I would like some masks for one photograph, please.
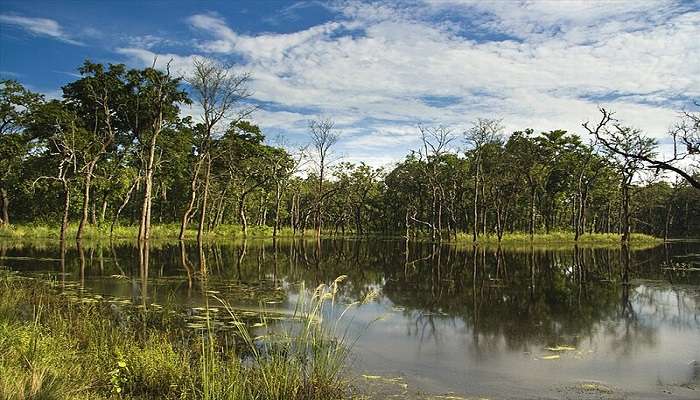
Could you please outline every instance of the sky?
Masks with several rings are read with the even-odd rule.
[[[539,131],[564,129],[587,138],[580,123],[598,118],[599,105],[611,109],[620,120],[667,144],[666,133],[682,109],[693,109],[693,100],[700,100],[700,0],[574,1],[509,1],[435,0],[356,2],[352,1],[141,1],[115,0],[0,1],[0,78],[15,79],[50,98],[61,96],[61,86],[77,78],[77,68],[86,58],[101,63],[123,63],[136,69],[171,60],[175,74],[188,75],[195,57],[213,58],[251,75],[252,101],[261,106],[251,119],[261,126],[269,141],[294,146],[305,143],[310,119],[332,118],[341,137],[336,151],[345,161],[364,161],[375,166],[391,165],[419,146],[419,125],[449,127],[458,137],[477,118],[501,118],[507,132],[529,128]],[[197,118],[197,106],[182,110]]]

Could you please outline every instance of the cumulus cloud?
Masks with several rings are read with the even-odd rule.
[[[18,15],[4,14],[0,14],[0,24],[15,26],[35,35],[48,37],[72,44],[77,45],[83,45],[83,43],[74,39],[67,33],[64,30],[58,22],[54,20],[45,18],[38,18],[26,17]]]
[[[333,8],[339,14],[337,19],[291,33],[240,34],[218,14],[196,14],[187,20],[191,27],[209,37],[198,42],[198,53],[213,56],[235,55],[244,61],[240,67],[252,72],[254,99],[275,106],[258,114],[262,126],[301,134],[306,120],[320,114],[332,116],[345,131],[343,148],[349,153],[378,159],[378,153],[399,157],[416,143],[418,123],[447,125],[458,131],[478,117],[502,118],[510,131],[530,127],[537,130],[564,129],[580,133],[580,122],[597,117],[597,105],[612,107],[620,118],[656,137],[662,137],[679,109],[691,99],[700,97],[700,63],[695,59],[700,49],[700,12],[670,0],[652,0],[644,2],[486,2],[441,0],[420,5],[387,3],[342,3]],[[155,52],[133,48],[119,51],[145,63],[152,62]],[[175,59],[174,64],[186,69],[192,56],[167,55],[159,55],[159,60]]]

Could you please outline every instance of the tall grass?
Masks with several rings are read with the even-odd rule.
[[[344,318],[354,306],[368,302],[375,298],[376,292],[371,292],[363,299],[345,306],[337,310],[336,298],[339,286],[346,276],[339,276],[330,285],[322,284],[317,287],[309,299],[302,295],[297,303],[292,319],[298,323],[281,325],[277,331],[268,331],[267,335],[255,337],[251,335],[238,318],[235,311],[225,300],[215,297],[223,306],[236,325],[250,355],[248,359],[254,367],[246,370],[248,377],[257,383],[248,394],[249,398],[280,399],[313,399],[342,398],[347,395],[347,382],[338,378],[343,376],[353,339],[349,335],[349,328],[344,323]],[[303,285],[300,293],[306,293]],[[262,324],[267,325],[268,321],[263,320]]]
[[[0,237],[19,239],[58,239],[60,234],[60,226],[55,226],[40,224],[21,224],[21,225],[0,226]],[[268,226],[250,226],[245,236],[240,225],[221,225],[205,233],[205,238],[212,239],[263,238],[271,238],[273,234],[273,228]],[[150,239],[179,239],[180,224],[156,224],[151,226]],[[87,225],[84,229],[83,238],[89,240],[110,239],[110,228],[109,224],[101,226]],[[121,225],[115,227],[111,233],[111,237],[117,239],[134,239],[138,237],[138,226]],[[283,238],[295,236],[302,237],[302,232],[294,232],[288,227],[282,227],[276,235]],[[76,222],[68,225],[67,238],[75,237],[78,227]],[[186,238],[195,238],[198,234],[194,228],[186,229]],[[303,236],[313,237],[314,231],[307,229]]]
[[[504,233],[501,243],[505,245],[535,244],[572,244],[577,243],[583,245],[612,245],[619,246],[621,239],[621,235],[610,233],[604,233],[582,234],[576,242],[574,232],[557,231],[559,232],[541,233],[535,234],[531,237],[528,233],[522,232]],[[664,240],[649,235],[638,233],[632,233],[630,240],[633,245],[658,244]],[[487,244],[498,244],[498,236],[490,234],[488,235],[479,236],[478,243]],[[472,242],[473,239],[471,233],[458,233],[456,239],[452,239],[458,242]]]
[[[143,318],[109,304],[77,302],[59,294],[44,282],[22,278],[0,271],[0,399],[16,400],[33,399],[193,399],[214,400],[265,399],[316,400],[348,398],[350,384],[345,370],[351,343],[342,320],[354,303],[341,312],[333,311],[341,278],[328,285],[319,286],[309,300],[301,296],[292,321],[267,325],[270,321],[263,321],[265,333],[257,337],[240,319],[237,311],[221,298],[212,299],[223,304],[236,326],[234,339],[222,334],[207,320],[206,328],[197,332],[179,326],[175,316],[162,316]],[[335,320],[323,321],[333,315]]]

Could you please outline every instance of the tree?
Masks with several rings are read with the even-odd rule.
[[[43,101],[43,96],[28,90],[15,80],[0,80],[0,206],[1,210],[0,217],[0,226],[10,224],[9,210],[10,206],[10,195],[8,191],[12,185],[16,185],[23,158],[29,150],[31,137],[24,133],[24,127],[29,123],[28,118],[33,109]]]
[[[530,130],[516,132],[511,136],[506,144],[507,151],[515,155],[514,160],[516,165],[518,165],[518,173],[525,178],[529,190],[528,223],[528,231],[531,238],[534,237],[536,212],[536,195],[545,175],[546,167],[541,161],[540,154],[540,150],[536,142],[532,139],[533,131]]]
[[[79,118],[65,103],[55,100],[35,107],[32,113],[31,120],[27,125],[27,129],[34,137],[42,142],[43,153],[39,156],[48,164],[52,164],[56,174],[40,176],[34,181],[33,186],[41,179],[53,180],[61,183],[64,198],[60,232],[60,240],[64,242],[67,230],[71,200],[70,182],[77,172],[77,155],[92,139],[88,132],[83,128]]]
[[[125,82],[126,70],[125,66],[121,64],[109,66],[107,70],[101,65],[86,61],[79,69],[82,78],[65,86],[63,90],[66,104],[73,109],[75,113],[79,115],[91,137],[79,151],[82,165],[80,171],[83,175],[83,194],[82,215],[76,236],[79,241],[82,237],[84,228],[88,221],[88,214],[92,184],[96,168],[104,155],[110,151],[116,140],[122,124],[118,119],[121,115],[120,111],[126,106],[127,91]]]
[[[193,63],[194,69],[191,75],[187,79],[196,100],[202,109],[201,126],[197,131],[202,135],[199,162],[204,164],[204,180],[197,239],[201,242],[207,213],[209,189],[211,177],[212,152],[212,141],[221,122],[233,120],[234,124],[251,114],[254,109],[253,107],[242,107],[242,102],[252,94],[247,87],[250,75],[246,73],[239,74],[215,61],[196,58]],[[187,209],[183,218],[183,223],[187,222],[190,208]],[[197,180],[198,174],[194,174],[193,180]],[[195,165],[197,171],[202,165]],[[192,199],[196,195],[192,192]]]
[[[630,187],[635,176],[644,166],[644,160],[651,159],[655,156],[654,149],[656,144],[654,140],[643,136],[640,130],[621,125],[612,118],[612,114],[601,108],[601,119],[594,128],[587,122],[582,125],[590,134],[594,135],[596,139],[604,148],[605,153],[613,160],[620,175],[620,183],[622,202],[622,240],[624,244],[629,243],[630,235]]]
[[[186,92],[180,89],[181,78],[175,78],[171,76],[169,62],[166,66],[165,71],[156,70],[154,60],[154,66],[141,70],[132,70],[127,73],[127,87],[130,93],[126,116],[130,130],[138,144],[139,158],[141,162],[140,170],[143,175],[142,181],[144,186],[138,237],[140,241],[148,240],[150,236],[153,186],[153,179],[159,156],[156,152],[159,142],[159,136],[164,129],[178,122],[179,114],[179,103],[190,103]]]
[[[691,170],[685,170],[677,163],[700,155],[700,113],[695,113],[683,111],[677,123],[669,130],[673,145],[673,156],[668,159],[658,159],[656,153],[641,153],[629,152],[623,147],[619,146],[613,141],[608,141],[604,138],[600,139],[602,145],[611,152],[622,157],[631,158],[644,163],[653,169],[670,171],[676,173],[696,189],[700,189],[700,180],[693,174],[692,169],[699,167],[691,165]],[[602,115],[601,120],[596,128],[589,127],[587,122],[582,125],[588,132],[597,136],[597,132],[603,127],[617,124],[617,120],[613,117],[614,113],[602,108],[598,109]],[[656,147],[657,143],[652,141],[651,146]]]
[[[238,213],[243,233],[247,236],[248,222],[246,215],[246,200],[251,193],[267,184],[272,178],[272,173],[275,167],[270,157],[272,148],[263,144],[264,137],[259,127],[246,121],[239,121],[231,125],[218,144],[219,157],[224,164],[223,168],[228,175],[228,182],[238,185]]]
[[[455,138],[451,130],[445,127],[441,126],[434,128],[419,126],[422,144],[422,149],[418,152],[425,161],[425,175],[432,190],[431,196],[432,200],[431,217],[431,222],[427,225],[431,227],[433,240],[442,237],[442,216],[444,191],[439,178],[439,171],[443,157],[448,151],[448,147]]]
[[[328,166],[333,162],[332,157],[332,149],[337,143],[339,136],[334,130],[334,124],[332,120],[328,119],[312,120],[309,125],[311,140],[311,147],[313,159],[318,171],[318,179],[316,197],[316,234],[319,238],[321,234],[323,220],[322,218],[324,198],[328,195],[324,188],[324,183]]]
[[[482,150],[485,145],[496,140],[504,129],[500,120],[480,118],[475,121],[470,129],[465,134],[465,141],[470,147],[473,158],[474,174],[473,209],[473,240],[475,243],[478,239],[479,201],[478,193],[480,189],[484,192],[484,180],[482,175],[483,165],[483,159]]]

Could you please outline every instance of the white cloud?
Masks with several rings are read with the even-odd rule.
[[[374,158],[404,154],[417,140],[416,123],[443,124],[460,130],[476,117],[501,117],[509,130],[531,127],[537,130],[565,129],[579,133],[581,121],[597,118],[597,105],[613,108],[621,119],[655,137],[662,137],[684,100],[700,97],[700,64],[696,59],[700,49],[700,10],[685,10],[674,1],[651,1],[643,2],[518,2],[437,1],[426,6],[356,3],[342,4],[336,9],[344,17],[296,32],[280,34],[241,35],[217,14],[196,14],[187,20],[192,27],[212,38],[198,42],[198,50],[204,54],[241,56],[244,61],[240,68],[253,72],[252,89],[257,100],[275,104],[274,110],[263,110],[255,116],[264,128],[286,129],[298,136],[305,130],[305,121],[317,114],[331,115],[345,132],[342,151]],[[152,62],[154,52],[133,48],[119,51],[147,63]],[[174,64],[186,69],[193,56],[159,55],[159,60],[175,59]],[[441,105],[431,104],[426,98],[437,97],[452,99]],[[443,18],[447,10],[452,18]]]
[[[156,68],[162,69],[166,68],[169,63],[171,74],[176,77],[182,77],[187,76],[192,69],[193,63],[197,55],[183,56],[175,54],[160,54],[146,49],[127,47],[129,48],[117,48],[116,52],[130,58],[132,63],[145,66],[151,66],[155,63]]]
[[[134,36],[130,36],[126,38],[127,42],[128,42],[130,47],[136,48],[147,49],[151,49],[160,46],[173,46],[182,44],[179,41],[156,35],[146,34],[147,35]]]
[[[35,18],[16,15],[4,14],[0,14],[0,24],[3,24],[15,26],[25,30],[35,35],[50,37],[64,42],[76,45],[82,45],[84,44],[76,40],[72,39],[70,35],[63,30],[59,23],[54,20],[45,18]]]

